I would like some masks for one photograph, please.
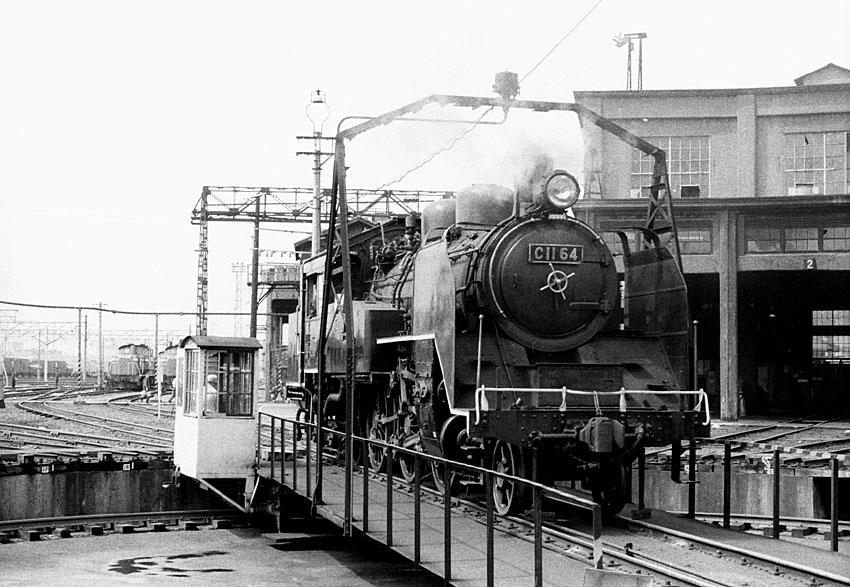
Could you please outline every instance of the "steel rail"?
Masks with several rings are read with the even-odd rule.
[[[0,423],[0,428],[10,428],[26,430],[30,430],[44,432],[49,432],[50,434],[60,436],[79,437],[107,442],[114,444],[116,440],[115,438],[103,436],[66,431],[58,430],[51,430],[41,427],[28,426],[24,425],[7,423]]]
[[[850,585],[850,576],[843,576],[819,569],[813,568],[794,561],[781,559],[772,555],[746,549],[727,543],[723,543],[695,535],[688,534],[683,532],[641,520],[636,520],[618,516],[630,524],[639,526],[649,530],[673,536],[712,548],[724,550],[747,557],[761,562],[786,568],[822,579],[836,582],[842,585]]]
[[[60,414],[53,413],[29,406],[19,406],[30,412],[49,417],[62,419],[97,428],[101,428],[124,434],[145,438],[151,438],[157,441],[163,441],[164,439],[159,437],[155,437],[142,433],[134,432],[113,427],[100,423],[88,421]],[[135,444],[141,444],[145,446],[153,446],[163,448],[171,448],[170,444],[163,444],[159,442],[146,441],[127,439],[116,439],[113,441]]]
[[[19,530],[30,528],[47,527],[57,527],[63,525],[86,525],[101,524],[105,522],[181,519],[225,517],[235,517],[244,518],[244,514],[238,513],[231,509],[209,509],[207,510],[179,510],[159,512],[140,512],[97,514],[6,520],[0,520],[0,531]]]

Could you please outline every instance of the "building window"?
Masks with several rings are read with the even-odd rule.
[[[621,239],[618,233],[603,229],[600,233],[600,235],[604,242],[611,252],[613,256],[623,256],[624,252]],[[633,231],[626,231],[625,230],[630,251],[635,252],[637,244],[637,234]]]
[[[817,228],[785,228],[785,252],[816,252],[819,250],[818,243],[818,232]]]
[[[812,337],[812,356],[813,360],[828,363],[850,361],[850,335],[816,335]]]
[[[817,225],[784,227],[777,221],[778,226],[768,228],[759,226],[748,226],[745,231],[746,247],[746,252],[752,254],[766,253],[837,252],[850,251],[850,225]]]
[[[778,253],[782,251],[782,239],[781,241],[782,231],[778,228],[754,228],[748,227],[746,231],[747,253]]]
[[[839,326],[850,326],[850,310],[816,310],[812,312],[812,326],[824,326],[828,327]]]
[[[850,310],[813,310],[812,315],[812,325],[816,332],[812,337],[812,357],[814,361],[829,363],[850,361],[850,334],[847,334],[850,323]]]
[[[683,228],[679,227],[678,234],[681,254],[686,255],[704,255],[712,253],[712,247],[711,232],[710,228]]]
[[[668,172],[671,193],[675,196],[688,197],[710,197],[710,139],[706,136],[690,136],[688,137],[654,137],[646,138],[647,141],[665,150],[667,154]],[[648,197],[653,180],[653,158],[634,148],[632,152],[630,183],[632,197]]]
[[[837,226],[833,227],[824,227],[822,236],[824,251],[850,251],[850,226]]]
[[[793,133],[785,135],[785,181],[788,195],[849,194],[850,168],[850,132],[840,132],[825,132]]]
[[[686,222],[680,222],[677,228],[681,253],[685,255],[709,255],[713,253],[711,226],[705,222],[690,223]],[[622,256],[623,252],[622,241],[615,231],[615,224],[610,222],[603,222],[599,229],[600,235],[614,256]],[[624,231],[627,236],[630,250],[634,253],[643,246],[643,237],[633,230]],[[672,233],[662,233],[660,237],[661,243],[673,252]],[[617,226],[642,226],[645,221],[636,219],[631,221],[620,222]]]

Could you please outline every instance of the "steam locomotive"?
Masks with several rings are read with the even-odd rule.
[[[708,421],[700,411],[702,393],[683,391],[688,383],[688,309],[684,280],[674,257],[649,230],[640,230],[649,246],[632,253],[626,233],[621,233],[625,253],[624,300],[612,251],[592,228],[568,212],[579,195],[579,184],[569,172],[555,171],[516,191],[496,185],[475,185],[425,208],[420,219],[410,216],[350,237],[355,355],[355,432],[398,445],[524,477],[551,484],[579,481],[609,515],[623,508],[631,464],[644,447],[665,445],[708,433]],[[299,308],[290,340],[289,388],[316,395],[324,254],[304,263],[305,298]],[[336,296],[329,306],[330,320],[324,359],[324,416],[331,424],[344,422],[345,331]],[[515,512],[529,501],[520,483],[502,482],[494,484],[495,508],[501,513]],[[390,466],[383,449],[375,446],[367,457],[375,471]],[[413,480],[412,461],[399,450],[398,466],[407,481]],[[339,270],[332,273],[333,289],[341,291]],[[450,479],[454,489],[462,476],[458,471]],[[433,479],[442,488],[442,477],[435,469]]]
[[[347,430],[405,448],[561,487],[580,485],[610,514],[620,511],[627,499],[631,465],[646,447],[672,445],[671,477],[678,482],[683,439],[709,435],[709,416],[705,393],[689,388],[690,325],[687,292],[681,266],[664,151],[578,104],[518,100],[517,74],[503,72],[496,75],[496,98],[433,95],[337,132],[330,223],[340,232],[339,246],[334,246],[335,230],[328,231],[327,251],[303,262],[302,300],[290,323],[287,389],[315,402],[309,409],[331,428],[353,420]],[[482,183],[428,205],[420,215],[394,220],[350,236],[347,223],[345,141],[400,119],[422,123],[433,119],[416,115],[430,105],[503,111],[572,112],[654,159],[646,225],[613,231],[622,247],[622,279],[610,248],[592,227],[576,218],[571,209],[581,194],[574,175],[556,169],[549,159],[537,161],[514,189]],[[499,477],[492,490],[497,512],[505,514],[523,509],[530,499],[524,484]],[[377,471],[397,464],[406,481],[415,478],[411,458],[403,451],[392,451],[397,463],[388,462],[387,451],[373,444],[365,457]],[[454,474],[446,478],[453,490],[461,484],[462,467],[453,467]],[[432,461],[434,484],[445,490],[444,481]]]

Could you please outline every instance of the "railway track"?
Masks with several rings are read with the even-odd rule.
[[[150,531],[157,532],[180,529],[199,530],[205,526],[211,528],[225,528],[250,525],[246,515],[231,509],[217,509],[215,510],[188,510],[152,512],[118,513],[0,521],[0,545],[13,542],[34,541],[57,538],[69,538],[75,536],[110,534],[114,533],[125,534],[137,531]]]
[[[173,427],[164,423],[152,424],[155,413],[149,409],[131,406],[129,399],[136,396],[123,395],[118,398],[108,398],[103,402],[91,403],[90,398],[111,395],[95,388],[86,389],[68,388],[46,388],[13,401],[15,406],[39,422],[49,419],[65,422],[67,429],[7,422],[1,426],[3,445],[8,449],[19,447],[36,448],[76,448],[91,447],[107,449],[118,446],[127,446],[140,449],[169,450],[173,449]],[[111,414],[116,411],[144,413],[146,417],[115,417]],[[109,404],[111,399],[128,401],[127,407],[117,403]]]

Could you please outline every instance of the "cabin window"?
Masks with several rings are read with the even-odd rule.
[[[253,404],[253,363],[254,355],[253,351],[207,351],[203,381],[203,408],[205,415],[216,414],[231,416],[252,416]]]
[[[185,377],[183,379],[182,393],[178,397],[178,405],[182,401],[185,414],[197,415],[197,410],[199,386],[199,371],[198,367],[199,361],[199,349],[190,349],[186,351]]]

